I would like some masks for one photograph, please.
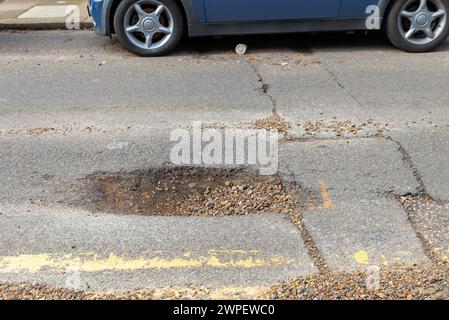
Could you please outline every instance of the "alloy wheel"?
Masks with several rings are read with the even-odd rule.
[[[130,6],[125,15],[124,24],[124,28],[126,33],[126,37],[136,46],[142,49],[157,49],[162,47],[169,41],[172,36],[174,27],[174,22],[172,14],[167,6],[156,0],[141,0]]]
[[[398,25],[401,36],[407,41],[413,44],[418,45],[429,44],[439,37],[443,32],[447,23],[447,12],[441,0],[409,0],[402,6],[398,19]]]

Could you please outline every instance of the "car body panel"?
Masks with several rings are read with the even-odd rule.
[[[377,5],[379,9],[380,20],[391,0],[279,0],[275,1],[261,0],[177,0],[183,8],[186,16],[189,36],[227,35],[267,33],[302,32],[342,30],[360,30],[367,29],[366,18],[374,13],[366,9],[370,6]],[[100,35],[110,35],[114,33],[113,26],[113,17],[115,9],[121,0],[88,0],[88,5],[95,24],[95,32]],[[282,10],[274,9],[278,5]],[[328,8],[324,8],[326,4],[330,4]],[[233,12],[237,9],[237,13]]]
[[[104,14],[107,10],[105,1],[101,0],[89,0],[88,3],[88,11],[91,16],[92,16],[92,20],[94,25],[94,29],[96,33],[102,35],[106,35],[106,32],[104,24],[108,21],[108,18],[104,17]]]
[[[205,10],[208,23],[223,22],[262,21],[287,20],[325,18],[334,18],[338,16],[340,5],[342,0],[278,0],[274,1],[270,0],[205,0]]]
[[[339,17],[344,18],[365,17],[371,14],[370,13],[369,10],[367,13],[367,8],[373,5],[375,5],[379,6],[379,4],[383,1],[373,0],[343,0],[341,6],[339,14]]]

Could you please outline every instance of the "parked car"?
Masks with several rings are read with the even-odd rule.
[[[448,12],[449,8],[449,0],[104,0],[103,0],[89,0],[88,8],[93,18],[96,34],[108,36],[116,34],[123,47],[141,56],[155,56],[167,54],[176,47],[185,33],[192,37],[201,36],[307,32],[379,29],[385,31],[392,44],[403,50],[411,52],[423,52],[432,50],[440,46],[447,37],[449,32]]]

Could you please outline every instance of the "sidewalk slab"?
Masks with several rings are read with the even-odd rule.
[[[56,18],[64,18],[68,16],[72,12],[78,8],[78,6],[71,5],[49,6],[42,6],[38,5],[33,7],[17,17],[19,19],[33,19]]]
[[[9,20],[18,16],[27,10],[33,7],[38,2],[22,2],[0,1],[0,21],[3,20]]]
[[[87,11],[87,0],[68,0],[64,1],[48,0],[39,0],[24,2],[17,0],[7,0],[4,2],[0,3],[0,30],[29,29],[35,30],[58,29],[67,29],[66,19],[77,14],[77,10],[79,10],[79,18],[80,28],[83,29],[92,27],[92,22]]]

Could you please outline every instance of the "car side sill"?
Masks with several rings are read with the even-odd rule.
[[[189,36],[193,37],[202,36],[227,35],[258,34],[281,33],[311,32],[322,31],[338,31],[361,30],[367,30],[366,18],[354,18],[346,19],[339,18],[337,19],[324,19],[302,20],[275,21],[259,22],[243,22],[211,23],[189,24]]]

